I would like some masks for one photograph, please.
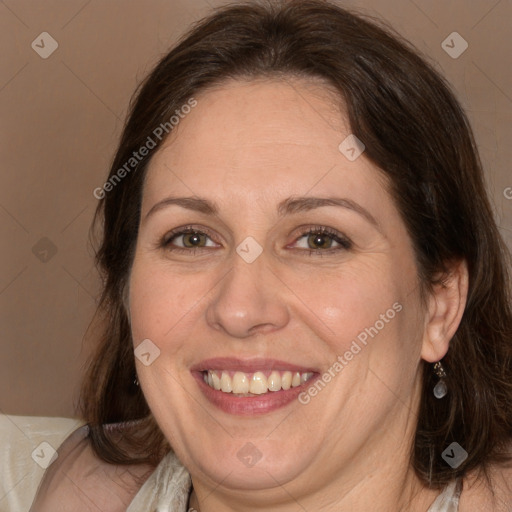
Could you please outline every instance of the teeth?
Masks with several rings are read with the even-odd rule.
[[[221,387],[219,388],[224,392],[232,392],[232,383],[231,379],[227,373],[226,372],[222,372],[220,383]]]
[[[280,373],[276,371],[272,371],[272,372],[267,380],[267,384],[269,391],[279,391],[281,388],[281,377]]]
[[[283,373],[281,380],[281,386],[283,390],[287,390],[290,389],[292,382],[292,373],[289,371],[287,371]]]
[[[313,372],[303,372],[305,373],[286,371],[256,372],[252,374],[248,374],[240,371],[234,372],[210,370],[204,373],[204,381],[212,388],[223,392],[244,395],[252,394],[257,395],[284,390],[299,386],[305,383],[313,376]]]
[[[241,393],[241,394],[249,392],[249,379],[245,373],[240,372],[236,372],[233,377],[232,382],[232,392],[235,393]]]
[[[253,375],[250,381],[249,392],[253,394],[262,394],[268,392],[267,384],[267,380],[265,376],[262,372],[257,372],[253,374]]]
[[[212,376],[213,385],[214,389],[219,390],[221,389],[221,384],[220,379],[216,373],[213,373]]]

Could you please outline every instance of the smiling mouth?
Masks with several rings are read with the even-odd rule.
[[[308,381],[314,376],[313,372],[284,371],[272,370],[249,373],[240,371],[220,370],[206,370],[202,372],[204,382],[211,388],[233,396],[248,397],[269,394],[273,392],[284,391],[300,386]]]

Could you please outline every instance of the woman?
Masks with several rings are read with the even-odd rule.
[[[64,502],[69,510],[187,511],[444,511],[511,510],[510,474],[512,323],[508,257],[493,218],[470,125],[445,81],[398,36],[331,3],[311,0],[227,6],[201,22],[160,62],[138,91],[107,181],[95,191],[103,224],[102,242],[97,257],[106,280],[100,308],[105,332],[82,385],[82,415],[87,424],[62,445],[57,461],[48,470],[31,510],[41,512]]]

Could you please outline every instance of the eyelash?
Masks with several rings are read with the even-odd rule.
[[[294,243],[306,236],[317,235],[325,235],[340,245],[339,247],[326,249],[300,249],[306,252],[311,256],[316,255],[321,256],[351,249],[353,245],[349,239],[340,233],[333,229],[325,226],[313,226],[304,231],[295,239]],[[186,226],[166,234],[160,242],[160,247],[173,252],[195,254],[196,250],[207,249],[207,247],[196,247],[192,248],[174,247],[171,248],[171,242],[180,236],[191,234],[205,235],[212,240],[217,243],[209,230],[203,228],[198,229],[193,226]]]

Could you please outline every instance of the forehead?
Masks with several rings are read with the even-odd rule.
[[[261,204],[293,195],[321,194],[326,195],[347,194],[356,200],[362,195],[366,195],[366,201],[379,203],[385,194],[383,176],[364,155],[352,162],[339,150],[339,145],[350,133],[341,97],[318,80],[283,79],[249,81],[230,81],[196,96],[197,105],[180,121],[164,144],[154,156],[149,166],[144,192],[143,209],[147,211],[152,202],[159,200],[168,192],[209,197],[213,199],[229,196],[243,208],[248,202]]]

